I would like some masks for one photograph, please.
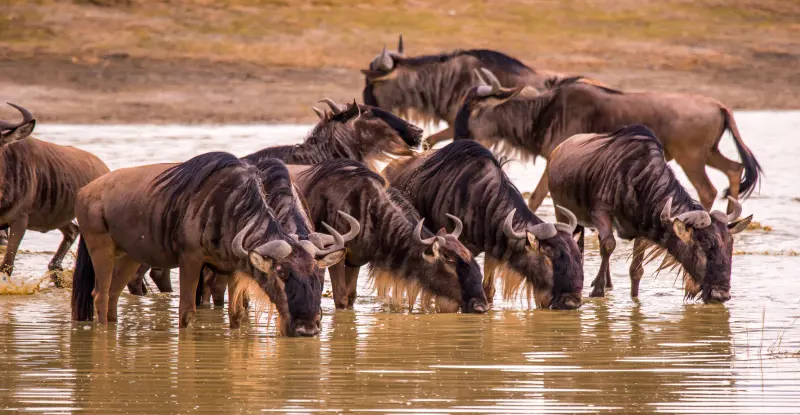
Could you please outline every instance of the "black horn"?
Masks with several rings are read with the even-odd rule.
[[[21,106],[8,102],[6,103],[19,111],[23,116],[23,120],[18,123],[11,123],[4,121],[0,120],[0,130],[12,130],[21,126],[33,120],[33,116],[28,110]]]

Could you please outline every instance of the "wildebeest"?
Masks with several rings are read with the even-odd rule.
[[[514,96],[521,88],[505,88],[488,71],[484,71],[491,86],[476,86],[470,90],[457,117],[455,139],[475,139],[489,146],[497,144],[531,158],[539,155],[548,160],[554,148],[572,135],[584,133],[609,133],[627,125],[643,124],[652,129],[663,145],[667,160],[674,159],[684,170],[700,196],[700,202],[706,210],[710,210],[717,192],[704,170],[707,164],[727,174],[730,186],[726,193],[735,199],[748,196],[756,187],[761,169],[755,157],[742,140],[730,109],[717,101],[706,97],[675,93],[627,93],[600,86],[578,82],[578,78],[536,96],[522,94]],[[722,135],[727,129],[732,133],[742,164],[724,157],[718,147]],[[534,211],[547,194],[547,173],[549,167],[529,201],[529,207]],[[729,203],[728,212],[732,211],[733,205]]]
[[[0,273],[12,274],[15,257],[21,241],[27,229],[43,232],[58,229],[62,232],[63,238],[48,266],[49,271],[62,271],[62,261],[78,234],[78,227],[73,223],[75,199],[80,188],[109,171],[108,167],[98,158],[91,153],[69,146],[63,146],[38,140],[30,136],[36,123],[31,113],[23,107],[8,103],[22,113],[23,121],[16,123],[0,121],[0,225],[8,228],[8,240],[6,253],[0,268]]]
[[[409,303],[412,308],[421,287],[424,296],[433,295],[446,311],[454,311],[450,305],[455,304],[465,312],[485,312],[488,308],[481,284],[480,269],[471,254],[457,239],[462,228],[462,222],[454,216],[448,216],[454,229],[452,233],[447,233],[444,227],[436,234],[430,232],[412,206],[398,190],[387,186],[385,179],[359,163],[349,160],[339,159],[324,162],[295,174],[296,182],[306,197],[313,221],[318,224],[324,220],[337,227],[343,219],[337,212],[345,212],[356,218],[362,225],[361,232],[355,239],[347,243],[347,253],[344,261],[329,269],[336,308],[352,307],[356,299],[357,278],[360,267],[369,263],[371,276],[379,290],[390,284],[397,284],[395,298],[402,298],[404,284],[408,289]]]
[[[419,213],[435,227],[445,224],[447,211],[464,218],[465,224],[460,239],[473,255],[485,252],[484,287],[490,300],[494,295],[494,268],[500,266],[507,278],[513,276],[517,279],[505,282],[504,296],[509,299],[525,280],[533,290],[536,304],[540,308],[573,309],[581,306],[581,293],[583,286],[583,274],[580,251],[573,236],[577,221],[567,209],[559,209],[559,218],[566,219],[569,223],[545,223],[528,209],[522,196],[503,171],[501,165],[489,150],[474,141],[462,140],[451,143],[442,149],[412,158],[392,162],[384,172],[391,183],[406,193]]]
[[[680,184],[666,162],[663,146],[650,129],[642,125],[632,125],[608,134],[582,134],[571,137],[554,149],[550,156],[549,169],[549,184],[554,202],[575,212],[580,224],[598,229],[602,261],[591,296],[604,296],[604,287],[610,282],[609,257],[617,245],[612,232],[614,228],[622,239],[634,239],[634,253],[630,269],[632,297],[637,297],[645,249],[649,243],[655,245],[655,254],[666,252],[670,255],[661,267],[680,264],[685,271],[685,292],[687,297],[694,297],[700,294],[703,302],[724,302],[730,298],[731,261],[733,242],[732,235],[746,228],[753,216],[739,220],[741,206],[735,199],[729,198],[735,210],[729,215],[719,211],[706,212]]]
[[[301,144],[270,147],[244,157],[247,161],[254,163],[267,158],[277,158],[288,164],[313,165],[332,158],[342,158],[358,161],[375,170],[374,161],[388,161],[389,156],[403,156],[412,154],[410,147],[419,146],[422,133],[421,129],[390,113],[379,108],[353,103],[345,105],[340,105],[327,98],[321,101],[329,105],[330,111],[319,112],[321,119]]]
[[[323,249],[334,242],[332,236],[316,232],[309,216],[309,209],[304,197],[292,180],[290,173],[286,166],[282,161],[272,158],[266,158],[261,160],[254,166],[261,172],[263,188],[266,194],[266,203],[273,210],[275,218],[283,230],[313,254],[315,250]],[[201,301],[207,301],[209,296],[212,296],[216,305],[222,305],[224,301],[224,293],[227,286],[228,276],[206,272],[209,290],[205,291]],[[349,232],[341,237],[346,244],[360,232],[360,225],[356,219],[343,212],[337,212],[349,226]],[[318,260],[320,278],[324,278],[323,269],[340,261],[346,253],[342,250]]]
[[[219,274],[232,275],[232,280],[251,277],[277,307],[281,334],[309,336],[319,333],[320,305],[323,282],[314,256],[281,228],[265,200],[261,172],[229,153],[214,152],[197,156],[181,164],[158,164],[117,170],[95,180],[80,191],[75,208],[81,234],[72,292],[72,320],[91,321],[95,306],[100,324],[117,320],[117,303],[120,293],[142,262],[163,269],[179,267],[180,287],[179,326],[186,327],[195,314],[195,296],[202,267],[207,266]],[[334,230],[335,243],[317,255],[335,254],[343,248],[343,240]],[[237,327],[242,316],[240,307],[229,307],[231,328]],[[235,291],[235,284],[230,285],[231,292]]]
[[[384,46],[383,51],[372,60],[368,69],[361,71],[365,78],[365,86],[363,92],[363,100],[365,104],[382,108],[396,113],[415,122],[446,122],[451,127],[425,139],[432,145],[439,141],[453,137],[452,133],[457,112],[468,90],[478,82],[473,70],[483,67],[490,68],[507,85],[528,85],[538,89],[545,88],[548,80],[560,78],[558,73],[534,70],[516,59],[497,51],[484,49],[456,50],[448,53],[411,57],[405,56],[401,35],[396,52],[388,52]]]

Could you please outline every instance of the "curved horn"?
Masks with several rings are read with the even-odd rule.
[[[388,53],[385,44],[383,48],[380,57],[379,55],[378,67],[383,70],[387,71],[391,71],[394,65],[392,57]]]
[[[248,251],[244,249],[243,244],[244,239],[246,235],[255,224],[255,219],[251,219],[251,221],[246,224],[244,228],[237,233],[234,237],[232,241],[231,248],[234,254],[235,255],[240,258],[248,258]]]
[[[342,211],[338,210],[337,212],[349,223],[350,227],[350,231],[343,236],[344,242],[347,242],[355,238],[360,232],[361,226],[357,219]]]
[[[4,121],[0,120],[0,130],[11,130],[19,127],[33,120],[33,116],[28,110],[21,106],[8,102],[7,104],[18,110],[23,116],[23,120],[18,123],[11,123]]]
[[[404,54],[404,45],[402,33],[400,35],[399,33],[399,38],[398,43],[397,52],[402,55]]]
[[[728,200],[730,201],[733,206],[733,211],[727,216],[728,222],[732,222],[736,220],[741,216],[742,212],[742,207],[740,203],[734,198],[730,196],[727,196]]]
[[[450,232],[450,235],[457,239],[459,237],[463,230],[463,224],[461,220],[455,216],[448,213],[445,215],[452,220],[455,224],[455,228],[451,234]]]
[[[326,223],[322,221],[322,224],[333,238],[335,243],[326,249],[316,249],[316,256],[323,256],[331,253],[337,251],[344,249],[345,240],[342,235],[337,232],[336,230]]]
[[[315,107],[312,107],[312,108],[316,114],[320,119],[324,119],[325,117],[324,112]]]
[[[479,85],[485,86],[489,86],[489,85],[483,76],[482,77],[481,71],[476,68],[473,69],[473,70],[479,82]]]
[[[546,240],[554,237],[557,235],[558,231],[555,224],[549,223],[539,223],[541,224],[534,225],[531,233],[539,240]]]
[[[342,111],[338,104],[330,98],[325,97],[317,102],[319,103],[323,103],[327,104],[330,108],[332,113],[335,115],[337,115],[342,112]]]
[[[513,228],[513,219],[516,211],[515,207],[507,216],[504,222],[503,227],[503,232],[508,238],[517,240],[522,239],[528,238],[525,232],[515,232]]]
[[[556,208],[563,214],[568,217],[569,222],[567,224],[559,223],[555,223],[554,226],[556,230],[566,232],[571,235],[575,230],[578,224],[576,216],[569,210],[556,204]]]
[[[487,80],[492,87],[493,92],[500,92],[503,88],[498,79],[488,68],[482,67],[481,70],[484,74]]]
[[[415,242],[423,244],[428,246],[433,244],[436,240],[435,236],[426,239],[422,239],[421,234],[422,229],[424,221],[423,217],[418,223],[413,233],[413,237]]]
[[[268,257],[275,259],[281,259],[291,254],[292,250],[291,245],[287,242],[283,240],[275,240],[265,243],[254,250],[263,256]]]
[[[695,228],[700,229],[708,227],[711,223],[711,218],[708,212],[704,211],[690,211],[679,215],[675,218],[686,224]]]
[[[299,240],[298,243],[301,246],[308,252],[313,256],[317,256],[317,248],[314,243],[308,240]]]
[[[357,110],[358,115],[354,118],[356,119],[360,118],[361,114],[362,116],[361,110],[357,103],[355,98],[354,97],[353,105]]]

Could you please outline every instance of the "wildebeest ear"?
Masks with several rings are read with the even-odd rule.
[[[572,236],[573,240],[577,243],[579,243],[582,235],[583,233],[583,229],[582,231],[581,227],[577,227],[573,232]]]
[[[31,120],[31,121],[0,135],[0,146],[4,146],[25,138],[29,136],[33,131],[35,127],[35,120]]]
[[[527,232],[528,249],[533,250],[539,250],[540,245],[539,242],[533,234],[529,232]]]
[[[680,239],[685,243],[689,243],[692,239],[693,235],[693,229],[685,224],[684,222],[679,219],[675,219],[673,222],[673,230],[676,235]]]
[[[438,241],[432,244],[423,251],[422,255],[424,259],[428,262],[434,262],[438,260],[439,256],[439,245]]]
[[[252,265],[262,272],[269,274],[272,272],[273,259],[266,257],[264,257],[256,252],[252,251],[249,254],[249,259]]]
[[[438,231],[436,235],[439,236],[446,236],[447,234],[446,228],[445,227],[441,227],[439,231]]]
[[[743,218],[727,224],[727,226],[731,234],[736,234],[741,232],[746,229],[751,222],[754,215],[750,215],[750,216]]]
[[[317,260],[317,263],[320,268],[327,268],[336,264],[340,262],[344,258],[345,254],[345,250],[339,250],[341,251],[336,251],[326,255],[322,258]]]

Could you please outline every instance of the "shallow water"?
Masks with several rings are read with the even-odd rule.
[[[177,330],[177,294],[159,294],[141,298],[124,294],[120,302],[120,324],[106,328],[69,322],[69,291],[49,288],[33,296],[0,296],[0,409],[39,412],[186,412],[194,410],[311,412],[348,410],[369,412],[514,413],[664,412],[679,413],[797,413],[800,400],[800,278],[800,233],[794,223],[800,216],[800,142],[794,138],[800,127],[800,112],[737,112],[738,127],[766,170],[760,194],[744,203],[744,211],[773,231],[749,231],[736,238],[732,298],[725,306],[684,303],[681,283],[668,273],[652,277],[652,265],[645,273],[638,302],[630,299],[627,272],[630,243],[619,243],[613,259],[614,290],[604,299],[588,299],[578,311],[528,310],[525,301],[503,302],[498,296],[494,310],[486,315],[445,315],[392,312],[363,285],[355,311],[334,312],[332,300],[325,298],[322,336],[312,339],[276,338],[273,329],[251,315],[249,327],[230,332],[224,310],[208,307],[200,309],[193,328]],[[182,160],[209,150],[226,150],[239,155],[270,145],[296,142],[308,130],[308,126],[43,126],[37,127],[38,137],[83,148],[100,156],[112,169],[147,163]],[[13,279],[40,278],[61,234],[27,234]],[[510,174],[523,192],[533,189],[543,166],[510,164]],[[586,264],[586,291],[600,264],[593,237],[589,240]],[[724,176],[716,171],[710,173],[718,190],[725,187]],[[548,199],[539,214],[551,219],[552,203]],[[732,140],[723,138],[723,152],[734,155]]]

